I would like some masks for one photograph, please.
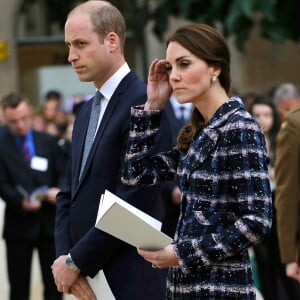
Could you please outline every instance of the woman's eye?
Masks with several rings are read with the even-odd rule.
[[[166,66],[165,69],[166,72],[170,72],[172,69],[172,67],[170,66]]]
[[[180,67],[183,68],[184,68],[188,67],[190,63],[186,61],[181,61],[180,63]]]

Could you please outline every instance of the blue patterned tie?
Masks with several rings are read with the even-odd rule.
[[[23,155],[26,161],[27,162],[29,163],[31,159],[31,154],[28,147],[26,142],[27,142],[26,136],[22,136],[20,137],[21,139],[21,149],[23,153]]]
[[[96,132],[98,122],[100,113],[101,105],[102,94],[98,91],[97,91],[93,100],[89,123],[85,141],[84,150],[81,165],[80,174],[79,179],[80,179],[86,163],[89,153],[93,143]]]

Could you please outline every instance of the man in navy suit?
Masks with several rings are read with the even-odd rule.
[[[44,300],[55,300],[62,299],[62,294],[57,291],[50,268],[55,257],[54,236],[55,206],[56,195],[62,182],[63,172],[60,167],[60,155],[58,146],[55,138],[47,134],[32,130],[31,108],[28,100],[18,93],[11,93],[2,98],[1,105],[7,126],[1,128],[0,141],[0,195],[6,204],[4,219],[4,225],[3,236],[5,240],[6,247],[8,276],[10,288],[10,300],[29,300],[31,266],[33,250],[38,249],[44,287]],[[44,192],[43,202],[29,197],[33,191],[42,186],[47,186]]]
[[[71,158],[67,170],[67,186],[57,195],[57,211],[55,235],[57,258],[52,267],[53,274],[59,291],[66,293],[70,292],[79,298],[85,295],[89,300],[94,298],[86,277],[93,277],[102,269],[115,299],[122,300],[159,300],[165,298],[165,289],[166,273],[153,267],[139,256],[135,248],[95,228],[96,217],[101,194],[107,189],[121,198],[149,214],[153,215],[159,192],[158,187],[131,187],[122,184],[120,180],[120,172],[126,150],[129,128],[130,110],[131,106],[142,104],[146,101],[146,87],[129,68],[124,57],[125,23],[123,17],[116,7],[105,1],[87,1],[77,6],[69,13],[65,26],[65,41],[69,48],[69,54],[68,59],[81,81],[92,81],[97,89],[102,95],[97,129],[92,146],[84,166],[82,160],[86,139],[89,135],[89,121],[92,109],[92,102],[97,99],[92,99],[82,106],[76,118],[73,129]]]

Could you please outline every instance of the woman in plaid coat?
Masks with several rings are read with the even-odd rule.
[[[230,57],[228,48],[222,37],[212,28],[203,24],[191,24],[178,29],[167,42],[166,60],[154,60],[150,67],[148,81],[148,99],[144,107],[132,107],[131,127],[125,164],[122,173],[122,182],[132,185],[150,185],[179,177],[180,187],[182,193],[181,210],[173,243],[164,249],[157,251],[137,250],[144,258],[159,268],[169,268],[167,288],[167,299],[255,299],[255,292],[248,254],[249,247],[260,242],[269,231],[271,224],[271,196],[268,175],[265,142],[261,128],[245,109],[240,97],[229,97],[230,81]],[[186,125],[179,134],[177,146],[168,152],[151,156],[151,150],[160,122],[162,111],[172,92],[180,103],[192,102],[194,106],[190,124]]]

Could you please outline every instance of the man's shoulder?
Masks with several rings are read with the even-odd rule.
[[[146,93],[146,84],[137,76],[135,72],[131,70],[127,75],[123,78],[118,87],[118,89],[131,89],[136,91],[137,92],[141,92]]]
[[[298,107],[292,109],[285,115],[284,122],[292,123],[300,127],[300,106],[296,106]]]
[[[285,115],[288,116],[293,116],[297,115],[297,117],[300,113],[300,106],[298,106],[293,108]]]

